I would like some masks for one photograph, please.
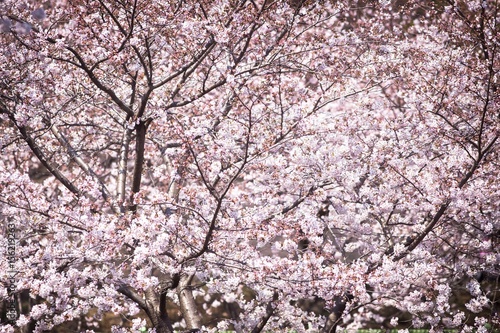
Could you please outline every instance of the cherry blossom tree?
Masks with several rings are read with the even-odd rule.
[[[108,312],[123,319],[113,332],[135,332],[143,326],[160,333],[182,330],[257,332],[284,330],[334,332],[338,327],[451,328],[482,332],[499,323],[500,219],[499,146],[500,4],[496,1],[350,1],[192,0],[170,1],[118,0],[52,0],[47,2],[3,0],[0,4],[0,117],[2,158],[0,162],[0,242],[8,255],[0,259],[0,297],[6,302],[17,299],[15,318],[2,314],[2,332],[50,330],[73,322],[75,330],[92,331]],[[229,315],[213,315],[216,307],[231,306]],[[305,305],[314,300],[320,310]]]

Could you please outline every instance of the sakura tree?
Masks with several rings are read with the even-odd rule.
[[[499,148],[500,4],[496,1],[353,1],[189,0],[152,2],[143,0],[51,0],[46,2],[5,0],[0,3],[0,117],[2,158],[0,162],[0,241],[7,254],[0,259],[0,296],[4,301],[1,332],[43,332],[72,324],[75,331],[92,332],[109,312],[119,319],[113,332],[135,332],[145,326],[152,332],[235,330],[239,332],[286,331],[334,332],[338,327],[449,328],[485,332],[499,323],[500,219]],[[232,308],[224,316],[215,315],[218,305]],[[13,317],[6,304],[16,305]],[[305,304],[316,301],[315,310]]]

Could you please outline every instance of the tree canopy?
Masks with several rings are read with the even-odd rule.
[[[499,144],[500,126],[500,5],[497,0],[441,1],[164,0],[65,0],[33,1],[3,0],[0,4],[0,243],[7,254],[0,257],[0,298],[4,300],[1,332],[42,332],[74,323],[76,331],[93,332],[106,314],[113,313],[121,320],[112,332],[135,332],[142,327],[160,333],[187,330],[255,332],[294,330],[298,332],[334,332],[338,327],[353,329],[362,327],[455,329],[482,332],[499,325],[500,221]],[[9,314],[9,301],[15,301],[15,317]],[[223,315],[215,314],[216,307],[228,307]],[[306,306],[311,300],[320,307]]]

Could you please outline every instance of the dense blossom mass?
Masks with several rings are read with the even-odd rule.
[[[256,332],[333,332],[338,329],[377,328],[454,328],[468,332],[486,332],[500,327],[500,157],[500,3],[496,0],[402,0],[384,1],[220,0],[2,0],[0,4],[0,242],[1,332],[102,331],[104,322],[113,321],[112,332],[170,332],[184,330]]]

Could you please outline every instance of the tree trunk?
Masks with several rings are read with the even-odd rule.
[[[146,291],[145,296],[146,300],[145,305],[146,309],[145,310],[155,329],[157,333],[173,333],[174,330],[168,317],[166,311],[165,305],[166,299],[163,294],[158,297],[158,294],[151,288],[150,290]]]
[[[180,305],[183,316],[186,323],[186,329],[191,331],[199,329],[201,326],[201,319],[193,296],[191,283],[194,276],[194,274],[190,275],[182,275],[180,278],[179,284],[177,288],[178,298],[179,296]]]

